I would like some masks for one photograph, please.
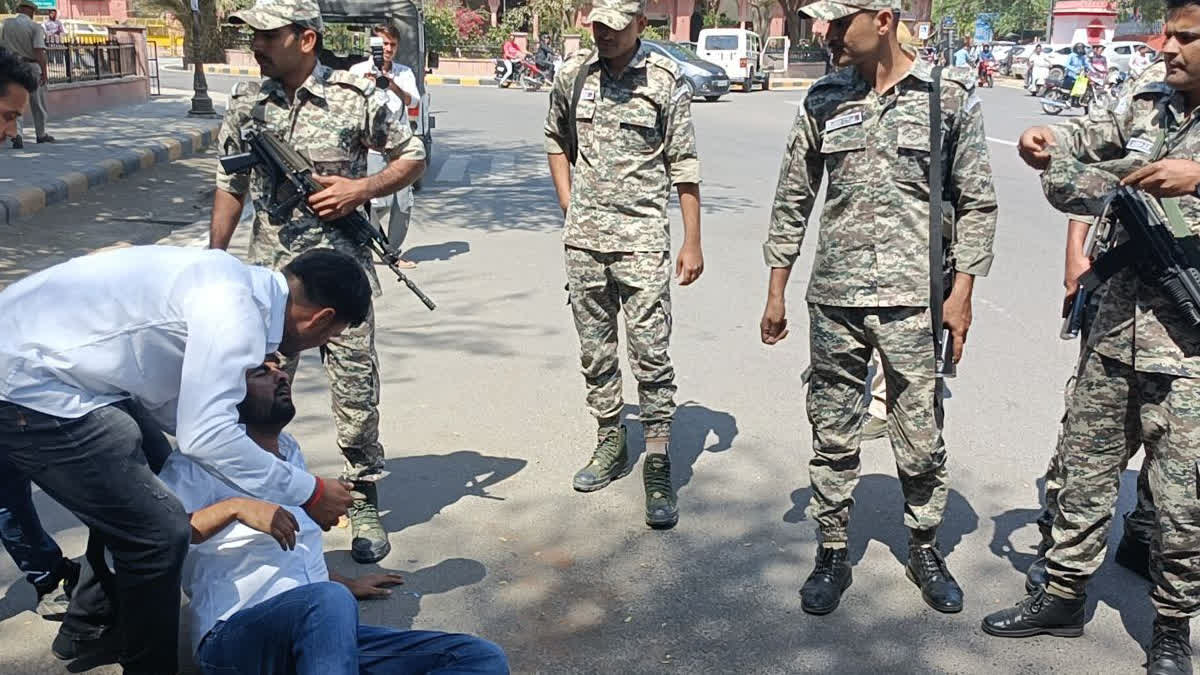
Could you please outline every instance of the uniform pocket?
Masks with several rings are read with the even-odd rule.
[[[898,126],[897,137],[897,155],[895,169],[895,176],[897,180],[907,182],[928,182],[931,155],[930,148],[930,130],[928,124],[910,123],[904,123]]]
[[[617,145],[622,149],[639,154],[648,154],[656,151],[662,142],[662,135],[658,125],[658,116],[654,110],[643,108],[636,108],[623,115],[620,120],[617,136]]]
[[[312,162],[315,172],[322,175],[328,175],[351,176],[352,160],[349,153],[337,147],[316,147],[305,149],[302,153]]]
[[[839,184],[863,182],[869,179],[872,168],[867,166],[866,155],[866,135],[861,124],[827,132],[822,139],[821,152],[826,158],[826,168],[830,184]]]

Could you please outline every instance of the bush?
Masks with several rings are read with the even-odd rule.
[[[454,10],[439,4],[428,4],[425,10],[425,31],[427,44],[430,51],[442,53],[451,53],[459,43],[459,32]]]
[[[666,27],[649,25],[642,33],[642,37],[646,39],[661,41],[669,41],[669,32]]]
[[[468,9],[460,6],[455,12],[455,21],[458,38],[463,41],[473,41],[481,39],[484,35],[486,28],[490,22],[490,15],[486,17],[479,11]]]

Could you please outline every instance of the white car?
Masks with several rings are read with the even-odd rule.
[[[1137,49],[1142,46],[1148,46],[1146,43],[1137,41],[1117,41],[1106,44],[1104,53],[1111,68],[1115,67],[1122,72],[1129,72],[1129,63],[1132,56],[1137,53]],[[1153,60],[1155,52],[1151,48],[1150,55]]]
[[[769,89],[769,73],[762,68],[763,42],[759,35],[751,31],[734,28],[714,28],[701,30],[698,37],[696,52],[700,59],[713,63],[723,68],[733,83],[740,83],[743,92],[750,92],[755,84],[761,84],[763,90]]]

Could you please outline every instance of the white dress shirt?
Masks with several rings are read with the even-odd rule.
[[[409,67],[392,61],[392,69],[390,75],[395,83],[404,93],[408,95],[413,105],[420,101],[420,96],[413,71]],[[371,77],[375,71],[374,62],[370,59],[351,65],[349,73]],[[395,114],[406,110],[402,100],[396,93],[389,88],[387,92],[388,107]]]
[[[181,450],[248,492],[282,504],[302,504],[316,487],[314,477],[261,451],[238,423],[237,406],[246,395],[245,374],[278,348],[282,335],[288,288],[284,275],[261,267],[248,266],[223,251],[157,246],[121,249],[74,259],[30,276],[0,292],[0,399],[55,416],[75,419],[101,407],[128,398],[136,400],[169,432],[175,434]]]
[[[322,530],[302,508],[287,506],[299,526],[295,550],[284,551],[273,537],[235,521],[205,542],[190,547],[182,571],[182,588],[191,600],[186,608],[193,652],[216,622],[226,620],[240,610],[252,607],[277,595],[301,586],[330,580],[323,555]],[[175,452],[168,459],[158,477],[178,496],[187,513],[194,513],[206,507],[233,497],[247,497],[209,473],[197,463]],[[280,436],[280,453],[296,471],[306,472],[306,464],[296,440],[286,433]],[[269,453],[256,445],[252,451],[270,457]]]

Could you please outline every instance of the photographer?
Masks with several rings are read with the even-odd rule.
[[[388,107],[396,113],[420,100],[420,96],[413,71],[408,67],[394,61],[395,56],[400,37],[399,32],[392,24],[382,24],[373,28],[373,35],[383,39],[382,63],[377,63],[371,58],[356,64],[350,68],[350,73],[376,78],[381,76],[389,80],[388,91]]]

